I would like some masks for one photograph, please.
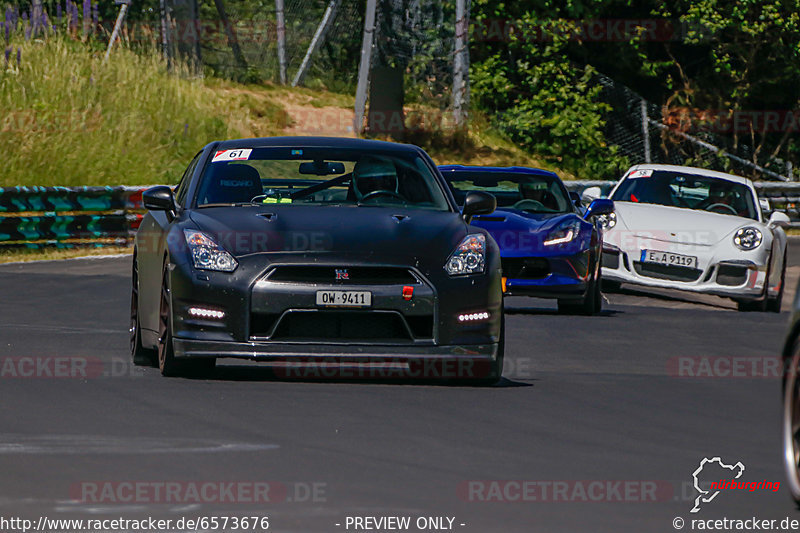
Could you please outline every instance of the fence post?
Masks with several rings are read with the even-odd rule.
[[[162,47],[163,54],[166,61],[168,70],[172,69],[170,38],[169,33],[171,29],[170,26],[168,8],[166,0],[160,0],[161,33]]]
[[[376,8],[377,3],[376,0],[367,0],[365,18],[361,55],[359,67],[357,88],[355,102],[354,131],[358,134],[362,134],[364,129],[363,122],[366,106],[367,93],[371,63],[371,58],[375,28]]]
[[[469,26],[469,13],[468,0],[456,0],[456,32],[454,66],[454,76],[452,101],[455,126],[459,128],[463,127],[467,115],[469,74],[468,30]]]
[[[325,36],[334,17],[340,0],[330,0],[329,4],[310,44],[299,69],[298,70],[291,86],[295,87],[303,81],[307,70],[310,64],[311,58],[316,50],[324,40]]]
[[[645,164],[651,162],[651,153],[650,142],[649,127],[647,107],[647,103],[645,99],[641,97],[640,101],[641,121],[643,140]]]
[[[33,0],[32,4],[31,23],[31,37],[34,38],[38,37],[39,30],[42,26],[42,0]],[[45,33],[47,28],[44,28]]]
[[[279,68],[280,83],[284,86],[287,82],[287,72],[285,41],[284,0],[275,0],[276,12],[276,26]]]
[[[108,61],[111,51],[118,37],[127,12],[130,0],[117,0],[115,3],[121,4],[119,13],[114,26],[104,58],[103,63]]]

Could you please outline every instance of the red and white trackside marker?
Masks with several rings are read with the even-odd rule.
[[[227,150],[217,151],[213,157],[212,162],[236,161],[241,160],[248,160],[253,149],[236,149],[234,150]]]

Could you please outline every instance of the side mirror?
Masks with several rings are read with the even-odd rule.
[[[761,209],[763,213],[768,213],[772,211],[769,201],[767,198],[759,198],[759,204]]]
[[[789,217],[785,213],[778,211],[773,212],[768,221],[769,225],[777,227],[786,228],[790,227],[791,221]]]
[[[595,199],[590,204],[587,210],[584,218],[588,219],[592,217],[603,215],[609,215],[614,212],[614,201],[607,199]]]
[[[577,207],[582,207],[581,197],[580,196],[577,192],[573,191],[569,191],[569,196],[570,200],[576,208]]]
[[[602,189],[598,186],[593,186],[585,189],[581,195],[583,200],[588,203],[593,200],[598,199],[602,197]]]
[[[462,209],[462,215],[467,223],[471,222],[473,216],[478,215],[484,215],[489,214],[495,211],[497,205],[497,201],[494,195],[481,191],[472,191],[467,194],[464,201],[464,205]]]
[[[152,211],[165,211],[170,218],[174,217],[176,208],[173,192],[169,186],[156,186],[146,190],[142,194],[142,198],[145,209]]]

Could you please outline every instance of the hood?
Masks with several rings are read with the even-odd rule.
[[[675,243],[697,245],[714,245],[741,227],[749,225],[762,226],[758,221],[743,217],[675,207],[619,201],[615,201],[615,212],[617,216],[617,230],[630,231],[634,236]]]
[[[213,236],[224,248],[237,257],[260,253],[284,253],[302,257],[319,254],[333,254],[356,260],[415,265],[424,261],[425,257],[436,255],[435,260],[443,263],[466,234],[466,225],[458,213],[387,207],[311,206],[281,206],[271,205],[251,207],[219,207],[198,209],[191,212],[191,218],[199,230]]]
[[[567,253],[576,253],[586,247],[591,239],[592,225],[573,213],[530,213],[510,208],[499,208],[490,215],[477,216],[473,219],[472,225],[486,229],[498,244],[504,257],[527,256],[533,253],[537,255],[561,255]],[[579,221],[582,228],[580,237],[567,245],[551,247],[544,246],[543,242],[551,232],[563,224],[570,221]]]

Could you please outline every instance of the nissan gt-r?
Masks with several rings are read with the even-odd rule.
[[[412,377],[495,382],[501,377],[503,361],[503,314],[499,250],[487,230],[469,224],[472,216],[492,213],[497,202],[489,193],[468,194],[461,211],[433,162],[422,149],[409,145],[354,139],[284,137],[211,142],[194,157],[176,188],[160,186],[144,191],[143,202],[148,211],[136,235],[133,261],[130,329],[133,360],[141,365],[156,360],[162,373],[168,376],[211,371],[217,358],[228,357],[283,363],[402,367]]]

